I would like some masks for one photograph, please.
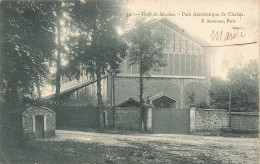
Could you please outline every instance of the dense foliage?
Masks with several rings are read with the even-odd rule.
[[[218,108],[228,109],[229,96],[229,92],[231,92],[231,111],[259,111],[259,82],[258,78],[259,74],[258,70],[259,66],[258,62],[256,60],[252,60],[247,63],[243,65],[239,64],[229,70],[228,79],[230,80],[226,81],[219,79],[212,79],[211,89],[210,93],[212,100],[211,104]]]
[[[0,65],[1,69],[1,88],[2,102],[8,102],[14,105],[23,100],[23,98],[29,95],[31,98],[35,96],[33,94],[36,87],[40,92],[39,87],[49,74],[49,65],[53,58],[53,51],[55,48],[55,42],[54,25],[52,24],[54,17],[53,18],[52,8],[54,4],[32,2],[28,3],[11,1],[1,1],[1,63]]]
[[[49,70],[50,64],[55,60],[53,53],[56,47],[55,40],[56,37],[55,32],[55,16],[53,12],[56,7],[56,3],[52,2],[46,2],[44,3],[36,2],[0,1],[0,23],[1,27],[0,38],[0,74],[1,80],[0,87],[0,101],[1,109],[0,113],[1,135],[0,148],[7,147],[1,144],[8,144],[17,145],[22,139],[22,127],[21,112],[26,109],[26,104],[35,104],[36,100],[41,97],[41,90],[40,88],[49,77]]]

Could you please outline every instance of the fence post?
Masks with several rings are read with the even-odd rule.
[[[191,104],[193,105],[190,105],[190,133],[195,131],[196,129],[195,120],[196,122],[195,109],[196,111],[195,106],[196,105]]]
[[[148,132],[152,132],[152,107],[148,107],[147,110],[147,128]]]
[[[114,129],[117,133],[117,128],[118,130],[117,125],[117,108],[113,107],[113,112],[114,114],[113,115],[114,119],[113,117],[114,125]]]

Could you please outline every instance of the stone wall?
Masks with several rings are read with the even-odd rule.
[[[140,123],[141,121],[140,108],[134,107],[128,107],[126,108],[116,108],[115,117],[115,124],[118,129],[136,130],[139,130]]]
[[[226,110],[216,109],[196,109],[195,112],[195,119],[190,119],[192,120],[196,121],[195,122],[194,126],[193,131],[219,131],[221,128],[228,127],[228,114]]]
[[[56,116],[55,112],[54,112],[48,108],[42,107],[37,107],[33,108],[30,108],[23,112],[22,117],[23,125],[24,135],[30,137],[30,138],[34,138],[35,137],[34,120],[35,116],[40,115],[44,116],[45,120],[44,127],[44,136],[46,137],[50,137],[55,135],[56,123]]]
[[[257,113],[239,112],[232,112],[231,115],[231,127],[233,130],[242,131],[259,131],[259,114]]]
[[[223,128],[228,128],[229,122],[229,118],[228,111],[221,109],[195,109],[195,107],[190,107],[190,133],[197,132],[219,132]],[[141,121],[140,117],[140,108],[132,107],[128,107],[126,108],[116,108],[115,113],[115,124],[117,128],[122,129],[135,130],[139,130],[140,122]],[[259,117],[258,113],[232,112],[231,117],[231,126],[232,130],[241,131],[250,131],[254,132],[259,130]],[[152,129],[154,125],[153,125],[151,121],[148,127]]]

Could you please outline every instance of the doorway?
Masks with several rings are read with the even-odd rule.
[[[35,116],[35,132],[36,138],[40,138],[44,137],[44,116],[42,115],[39,115]]]

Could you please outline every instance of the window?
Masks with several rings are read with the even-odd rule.
[[[191,42],[189,40],[187,44],[188,46],[188,54],[191,54]]]
[[[180,75],[185,75],[185,55],[180,55]]]
[[[172,75],[173,75],[173,56],[171,53],[169,56],[168,66],[169,64],[169,74]]]
[[[91,83],[91,87],[92,99],[95,100],[96,100],[97,93],[96,90],[96,84],[95,86],[96,83],[92,84]]]
[[[183,53],[187,53],[187,40],[183,40],[185,39],[181,40],[181,52]]]
[[[191,70],[190,72],[191,66],[191,64],[190,55],[187,55],[186,58],[186,75],[189,76],[190,76],[191,72],[190,74]]]
[[[131,74],[131,69],[130,60],[127,56],[126,58],[126,74]]]
[[[125,71],[125,60],[123,59],[120,66],[120,73],[123,73],[124,75]]]
[[[102,80],[101,83],[101,90],[102,98],[103,100],[107,100],[107,79],[106,78]]]
[[[74,99],[76,100],[78,97],[78,91],[75,91],[74,94]]]
[[[202,56],[203,60],[203,76],[207,76],[208,72],[208,65],[206,64],[208,64],[207,60],[208,58],[204,55]]]
[[[194,54],[198,55],[199,53],[199,47],[195,45],[194,48]]]
[[[162,67],[162,74],[164,75],[168,75],[169,70],[168,66],[169,68],[169,64],[167,62],[165,67]],[[169,60],[169,55],[166,54],[164,57],[164,60],[168,62]]]
[[[168,33],[168,42],[169,50],[170,52],[174,52],[174,32],[170,31],[168,31],[169,35]]]
[[[180,45],[181,41],[181,37],[177,34],[176,33],[175,40],[175,51],[176,53],[180,53],[181,52],[181,48],[180,50],[181,47],[181,43]]]
[[[175,42],[176,44],[176,34],[177,33],[173,32],[173,38],[171,42],[171,43],[170,47],[171,45],[170,49],[172,52],[176,52],[175,47],[176,47]]]
[[[197,68],[197,76],[202,76],[202,56],[200,55],[198,56],[198,60],[197,65],[198,63]]]
[[[194,54],[194,44],[192,42],[191,49],[191,53]]]
[[[196,76],[196,69],[197,65],[196,64],[196,60],[197,56],[193,55],[191,55],[191,74],[192,76]]]
[[[138,67],[137,69],[138,65],[137,64],[133,64],[135,65],[132,65],[132,74],[137,74],[138,72]]]
[[[154,74],[157,75],[161,75],[162,69],[161,67],[157,68],[154,68]]]
[[[179,55],[178,54],[174,56],[174,75],[179,75]]]
[[[200,54],[204,54],[204,51],[202,47],[200,47]]]
[[[85,97],[87,102],[89,99],[89,87],[87,85],[85,88],[85,94],[86,96]]]

